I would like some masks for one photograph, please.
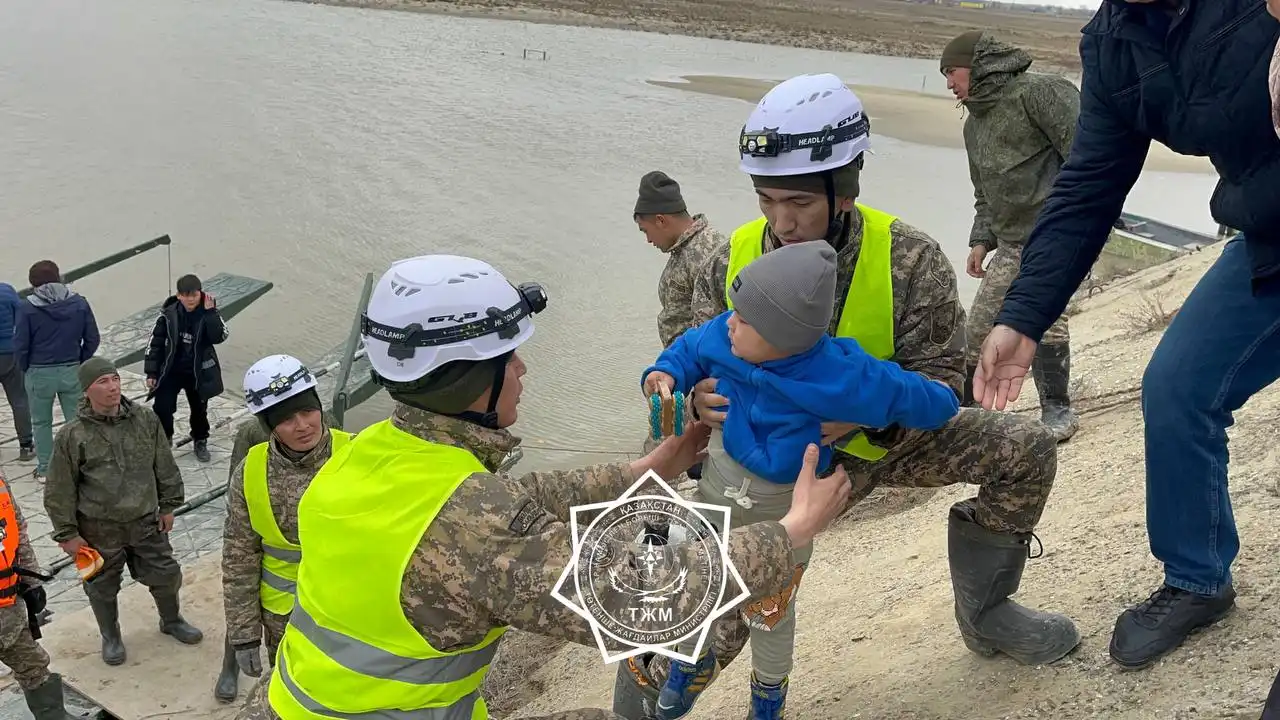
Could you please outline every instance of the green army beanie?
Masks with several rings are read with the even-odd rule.
[[[947,68],[971,68],[976,45],[983,35],[983,30],[974,30],[963,33],[952,40],[945,46],[940,59],[940,71],[945,72]]]
[[[95,356],[85,361],[78,369],[78,379],[82,390],[86,390],[98,379],[105,375],[118,373],[117,369],[113,362],[105,358]]]
[[[640,181],[638,196],[634,211],[635,215],[677,214],[686,212],[687,208],[682,196],[679,184],[661,171],[652,171],[643,176]]]

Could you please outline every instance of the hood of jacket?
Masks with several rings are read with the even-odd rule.
[[[975,45],[973,59],[971,65],[968,97],[963,102],[964,106],[975,114],[983,113],[1003,96],[1007,85],[1028,70],[1033,61],[1025,51],[1013,45],[996,39],[988,34],[984,34]]]
[[[30,305],[58,321],[73,319],[81,313],[84,299],[65,285],[61,283],[49,283],[34,289],[32,293],[27,299]]]

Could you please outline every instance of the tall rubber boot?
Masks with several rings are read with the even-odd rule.
[[[1000,651],[1026,665],[1044,665],[1063,658],[1080,643],[1080,635],[1072,620],[1064,615],[1027,609],[1008,597],[1018,590],[1029,551],[1032,534],[995,534],[976,523],[976,500],[970,499],[955,503],[950,510],[948,548],[951,574],[955,600],[955,617],[966,646],[975,653],[989,657]]]
[[[239,670],[234,651],[227,636],[224,640],[224,654],[221,670],[215,685],[214,694],[217,701],[224,704],[234,702],[238,693],[238,686]]]
[[[1035,359],[1032,366],[1032,373],[1041,403],[1041,420],[1050,430],[1059,443],[1066,441],[1078,430],[1079,420],[1070,407],[1069,389],[1070,373],[1070,349],[1068,344],[1050,345],[1041,343],[1038,347]]]
[[[23,691],[26,703],[35,720],[75,720],[75,716],[68,714],[65,708],[63,686],[61,676],[55,673],[51,673],[48,679],[42,684],[33,690]]]
[[[126,661],[126,649],[122,641],[120,627],[118,621],[118,604],[116,598],[105,600],[89,596],[90,606],[97,622],[102,639],[102,646],[101,655],[105,664],[112,666],[118,666]]]
[[[194,645],[200,643],[203,638],[203,632],[186,622],[180,614],[180,606],[178,592],[178,588],[152,588],[151,590],[160,618],[160,631],[173,637],[183,644]]]

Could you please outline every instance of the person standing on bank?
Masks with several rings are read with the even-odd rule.
[[[222,393],[224,388],[219,360],[214,346],[223,343],[230,333],[218,310],[213,296],[203,292],[200,278],[189,273],[179,278],[176,284],[177,293],[165,301],[152,333],[144,364],[149,397],[154,397],[154,409],[171,443],[174,435],[174,418],[179,393],[184,391],[190,410],[190,431],[196,457],[202,462],[209,462],[211,457],[206,446],[210,430],[207,406],[208,400]]]
[[[298,544],[297,506],[313,477],[329,457],[349,440],[352,434],[326,427],[314,376],[298,359],[288,355],[274,355],[259,360],[245,373],[244,392],[247,407],[270,439],[250,448],[243,461],[233,468],[228,490],[222,561],[224,610],[226,617],[226,644],[222,669],[215,687],[215,697],[221,702],[232,702],[237,695],[239,671],[256,678],[263,672],[260,650],[264,644],[268,663],[274,667],[276,652],[293,608],[301,549]]]
[[[1125,670],[1145,669],[1180,646],[1192,632],[1222,620],[1236,604],[1231,568],[1240,546],[1228,488],[1228,430],[1235,411],[1280,376],[1280,143],[1272,119],[1267,76],[1280,25],[1260,0],[1228,0],[1194,4],[1186,0],[1105,0],[1082,32],[1081,112],[1071,153],[1023,250],[1023,264],[983,345],[973,391],[984,407],[1002,409],[1017,396],[1045,331],[1062,312],[1106,245],[1113,222],[1140,175],[1153,139],[1181,154],[1209,158],[1219,176],[1209,207],[1216,223],[1240,230],[1195,286],[1163,334],[1142,376],[1141,395],[1145,442],[1147,531],[1151,553],[1163,564],[1163,580],[1148,597],[1117,616],[1109,648],[1112,660]]]
[[[119,665],[126,661],[126,650],[120,634],[117,598],[126,564],[133,578],[149,588],[160,616],[160,631],[190,646],[202,641],[202,632],[186,622],[180,612],[179,592],[183,578],[168,538],[174,522],[174,511],[184,503],[182,479],[166,436],[154,412],[122,395],[119,375],[112,361],[94,356],[81,365],[77,375],[85,393],[76,417],[61,427],[55,439],[43,503],[53,529],[51,537],[72,558],[85,545],[97,551],[105,562],[99,573],[82,583],[102,636],[102,660],[109,665]]]
[[[14,348],[14,337],[17,325],[17,317],[23,303],[17,292],[11,284],[0,282],[0,380],[14,419],[15,430],[19,441],[19,462],[31,461],[35,456],[31,419],[23,372],[18,364]]]
[[[76,415],[82,392],[77,377],[77,368],[97,351],[100,340],[96,319],[87,300],[62,284],[59,267],[52,260],[43,260],[33,264],[29,270],[29,281],[34,291],[19,308],[13,340],[15,357],[22,372],[30,410],[37,464],[35,474],[37,481],[44,481],[53,445],[53,406],[55,399],[59,402],[65,422],[70,422]]]
[[[1022,246],[1070,150],[1079,111],[1079,89],[1062,76],[1026,72],[1033,62],[1026,52],[981,31],[969,31],[952,40],[943,50],[939,66],[950,88],[968,111],[963,132],[974,191],[976,212],[969,243],[971,249],[965,266],[970,277],[982,278],[966,324],[967,348],[964,405],[973,406],[972,378],[981,345],[1020,266]],[[1041,420],[1061,443],[1077,431],[1079,422],[1069,406],[1070,353],[1067,317],[1060,315],[1048,329],[1039,347],[1032,370],[1041,405]],[[986,270],[982,267],[989,253],[994,253]]]

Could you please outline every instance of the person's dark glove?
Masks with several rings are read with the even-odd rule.
[[[35,586],[35,587],[20,585],[20,594],[26,604],[30,614],[38,614],[44,610],[47,604],[47,597],[45,589],[41,586]]]
[[[261,642],[252,642],[254,643],[232,645],[237,664],[241,672],[250,677],[259,677],[262,672],[262,667],[259,649]]]

